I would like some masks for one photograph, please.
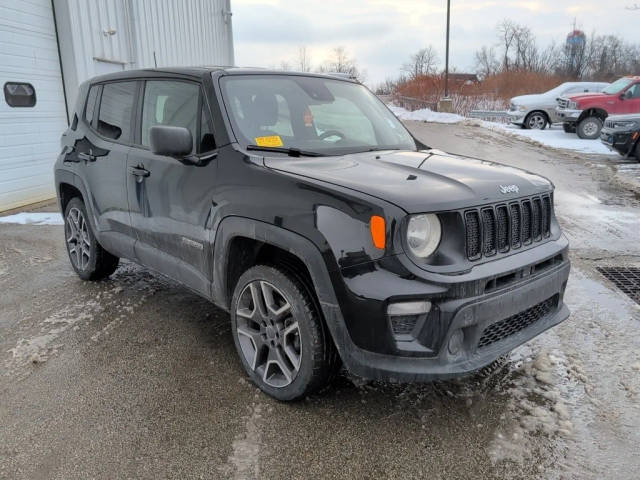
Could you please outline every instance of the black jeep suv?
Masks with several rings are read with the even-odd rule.
[[[568,317],[563,296],[569,272],[568,245],[553,214],[553,184],[538,175],[488,161],[448,154],[423,146],[369,90],[354,81],[329,76],[231,68],[133,70],[95,78],[81,85],[72,124],[62,138],[62,150],[54,169],[71,265],[82,279],[97,280],[113,273],[120,258],[130,259],[174,279],[230,313],[234,342],[247,375],[265,392],[281,400],[298,399],[322,387],[341,364],[360,377],[398,381],[425,381],[463,375],[478,369]]]

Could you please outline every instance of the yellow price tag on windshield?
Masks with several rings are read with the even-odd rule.
[[[282,147],[283,143],[281,137],[277,135],[272,136],[268,136],[258,137],[255,138],[256,145],[266,147]]]

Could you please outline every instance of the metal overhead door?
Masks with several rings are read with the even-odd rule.
[[[60,148],[60,137],[67,126],[65,104],[51,0],[0,0],[0,98],[0,211],[51,198],[55,195],[53,180],[53,165]]]

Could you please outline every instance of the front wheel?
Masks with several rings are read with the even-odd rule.
[[[544,113],[540,112],[532,112],[527,116],[525,120],[524,125],[526,129],[536,129],[541,130],[545,129],[548,123],[547,117]]]
[[[234,292],[231,308],[232,331],[236,348],[244,368],[251,379],[261,390],[279,400],[286,401],[296,400],[305,397],[326,385],[335,369],[336,355],[334,345],[321,319],[320,314],[307,289],[297,278],[273,267],[261,265],[248,269],[239,279]]]
[[[636,144],[635,151],[635,157],[638,162],[640,162],[640,141]]]
[[[84,280],[99,280],[107,277],[115,271],[119,262],[119,258],[109,253],[100,245],[96,238],[89,222],[87,212],[83,202],[79,197],[75,197],[70,200],[65,209],[65,238],[68,255],[73,268],[80,278]]]
[[[597,139],[603,126],[603,122],[600,118],[593,116],[584,118],[582,121],[580,121],[577,127],[577,132],[578,136],[582,139],[591,139],[589,140]]]

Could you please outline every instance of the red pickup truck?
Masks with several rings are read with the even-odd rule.
[[[610,85],[601,92],[569,95],[558,98],[556,112],[562,120],[565,132],[576,132],[581,139],[597,139],[603,126],[605,118],[612,114],[621,114],[640,113],[640,75],[632,77],[623,77]]]

